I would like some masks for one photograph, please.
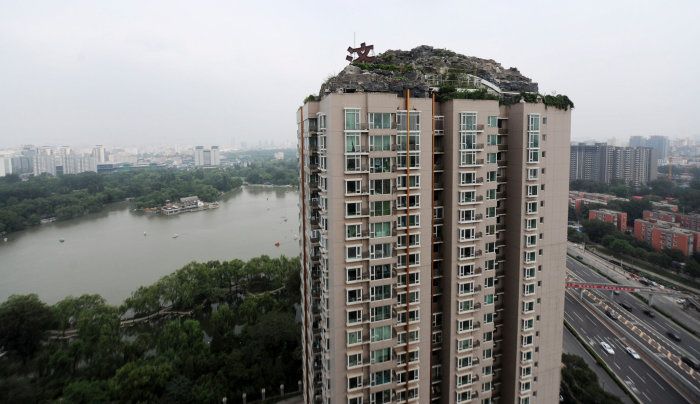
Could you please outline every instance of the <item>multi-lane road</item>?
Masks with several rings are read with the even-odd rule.
[[[620,378],[642,403],[660,402],[667,403],[700,402],[700,376],[686,365],[678,362],[681,356],[700,357],[700,341],[656,312],[653,318],[643,313],[643,309],[652,309],[631,295],[622,292],[618,295],[611,292],[568,290],[566,298],[565,318],[599,354],[608,365]],[[593,283],[610,283],[608,280],[575,260],[568,258],[567,263],[570,277],[575,280]],[[612,346],[615,354],[608,354],[599,344],[604,341]],[[629,345],[640,355],[640,359],[635,359],[624,350]],[[672,332],[680,337],[680,343],[671,339],[666,332]],[[615,321],[605,314],[608,310],[614,313]],[[622,308],[619,303],[626,303],[632,311]]]

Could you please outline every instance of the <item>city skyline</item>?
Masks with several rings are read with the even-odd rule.
[[[38,145],[83,144],[136,144],[191,143],[190,138],[206,138],[208,143],[221,145],[261,140],[294,141],[288,129],[295,118],[285,112],[299,105],[298,94],[318,93],[318,78],[339,72],[345,65],[346,48],[354,43],[374,43],[377,54],[388,49],[410,49],[422,43],[496,61],[507,67],[513,66],[539,83],[541,93],[566,93],[576,104],[572,122],[572,140],[619,138],[624,142],[630,136],[699,137],[700,118],[693,114],[691,97],[699,85],[684,78],[685,72],[698,70],[700,62],[691,42],[700,32],[691,19],[700,6],[689,1],[658,9],[646,1],[631,8],[621,4],[564,5],[547,1],[536,7],[515,3],[484,6],[441,4],[454,15],[498,15],[498,29],[494,30],[492,18],[475,18],[465,25],[458,20],[440,19],[439,24],[426,22],[421,12],[403,12],[390,4],[359,3],[351,5],[309,4],[243,5],[218,3],[198,6],[194,11],[185,5],[157,2],[146,5],[128,2],[108,5],[79,2],[58,5],[41,1],[39,6],[21,3],[5,5],[0,21],[0,53],[4,54],[0,83],[5,90],[0,96],[0,148],[29,143]],[[410,25],[411,33],[393,32],[388,26],[359,16],[371,8],[371,14]],[[306,43],[292,46],[287,38],[312,38]],[[648,120],[663,107],[663,118]],[[277,95],[263,104],[262,98],[273,92]],[[337,18],[341,15],[355,15],[359,18]],[[319,29],[328,33],[322,36],[314,35]],[[479,38],[466,44],[462,38]],[[301,19],[315,24],[295,24]]]

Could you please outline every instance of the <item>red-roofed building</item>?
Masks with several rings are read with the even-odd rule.
[[[602,209],[598,210],[589,210],[589,220],[598,220],[614,224],[619,231],[623,233],[627,231],[627,213],[623,212],[615,211],[607,209]]]

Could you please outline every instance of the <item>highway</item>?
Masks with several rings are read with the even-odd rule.
[[[649,361],[650,369],[649,376],[654,375],[656,383],[663,379],[654,372],[662,372],[675,384],[674,388],[682,388],[691,401],[700,402],[700,376],[696,373],[692,375],[687,365],[678,363],[680,356],[700,357],[700,341],[695,337],[658,313],[652,318],[642,313],[642,309],[652,309],[625,291],[616,296],[612,291],[586,291],[581,294],[581,290],[569,290],[567,294],[567,320],[575,319],[580,321],[574,313],[582,314],[572,307],[573,312],[569,313],[572,293],[585,300],[586,310],[590,316],[592,310],[596,315],[592,317],[599,320],[597,325],[588,324],[581,329],[571,323],[582,335],[594,331],[599,333],[602,328],[613,327],[616,334],[616,345],[620,348],[620,337],[628,342],[644,359]],[[568,256],[567,263],[570,276],[574,279],[592,283],[610,283],[610,281]],[[620,319],[616,322],[605,316],[605,305],[609,305]],[[667,334],[669,330],[682,338],[680,342],[672,341]],[[631,306],[633,310],[627,311],[618,304],[624,302]],[[627,380],[634,380],[641,375],[632,373]],[[652,398],[655,392],[645,391],[646,396]],[[656,387],[656,393],[664,392],[662,388]],[[575,298],[576,304],[581,305],[579,300]],[[611,367],[617,374],[618,369]]]
[[[588,342],[604,361],[619,377],[642,403],[684,403],[689,402],[667,382],[658,376],[651,366],[645,360],[632,358],[625,350],[626,342],[607,327],[604,319],[593,309],[583,304],[570,291],[566,293],[565,308],[565,318],[577,331],[584,340]],[[601,340],[613,346],[614,354],[610,355],[604,351],[600,345]]]

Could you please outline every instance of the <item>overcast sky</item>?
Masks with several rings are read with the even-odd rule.
[[[439,1],[181,1],[60,1],[0,0],[0,148],[28,143],[58,145],[230,144],[244,142],[254,146],[259,140],[294,141],[296,129],[295,111],[307,94],[317,93],[323,80],[345,67],[346,48],[355,41],[373,44],[378,53],[388,49],[408,49],[424,44],[497,61],[507,68],[513,66],[540,84],[540,93],[566,93],[574,102],[572,139],[625,139],[632,135],[662,135],[684,137],[700,135],[700,59],[699,1],[588,1],[566,6],[565,1],[499,1],[495,2]]]

